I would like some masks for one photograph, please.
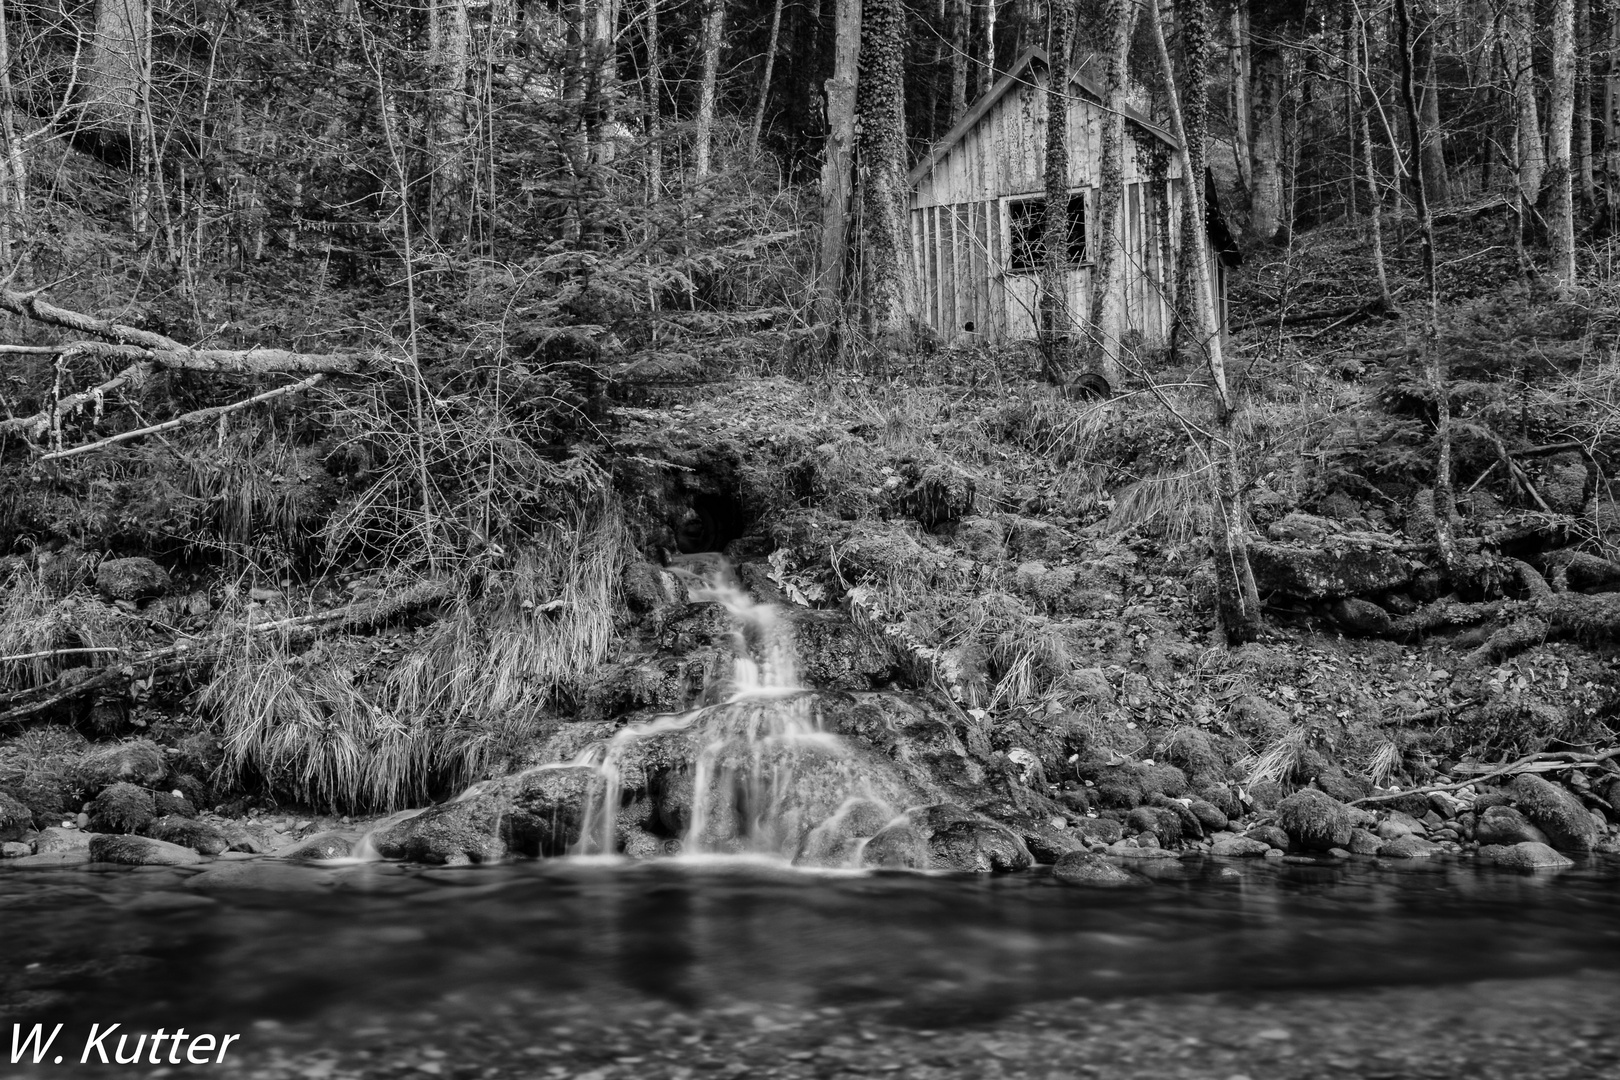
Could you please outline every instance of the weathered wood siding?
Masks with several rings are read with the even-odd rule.
[[[1007,204],[1045,193],[1046,103],[1044,65],[1024,65],[1014,71],[1015,82],[914,183],[911,204],[912,256],[919,286],[920,314],[946,341],[968,338],[1000,342],[1033,337],[1037,328],[1038,274],[1010,270],[1011,226]],[[1158,136],[1127,130],[1124,158],[1125,196],[1121,204],[1127,264],[1125,285],[1127,326],[1151,346],[1164,343],[1170,329],[1170,311],[1164,283],[1172,274],[1181,191],[1178,163],[1171,155],[1165,172],[1155,181],[1137,148],[1138,137],[1153,145]],[[1071,192],[1086,196],[1088,264],[1095,244],[1096,190],[1100,180],[1102,105],[1077,89],[1069,100],[1067,124]],[[1067,301],[1077,323],[1083,325],[1091,308],[1091,267],[1083,264],[1068,273]]]

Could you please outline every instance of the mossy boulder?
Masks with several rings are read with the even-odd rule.
[[[75,780],[86,794],[93,795],[110,785],[123,782],[149,787],[158,784],[168,772],[164,752],[150,739],[134,739],[125,742],[97,747],[86,752],[74,767]]]
[[[328,831],[316,834],[299,841],[289,849],[279,853],[282,858],[305,861],[324,861],[345,858],[351,854],[353,843],[350,837],[341,833]]]
[[[135,833],[156,816],[152,792],[134,784],[122,782],[113,784],[102,790],[90,804],[88,811],[90,829],[98,833],[121,834]]]
[[[977,820],[959,820],[934,830],[928,841],[932,865],[936,869],[978,873],[1019,871],[1034,865],[1035,860],[1020,837],[1010,829],[986,818]]]
[[[141,557],[102,560],[96,571],[96,584],[99,591],[112,600],[137,601],[159,597],[167,593],[172,585],[167,572],[152,559]]]
[[[1315,547],[1297,547],[1266,541],[1252,541],[1249,546],[1249,557],[1256,585],[1261,594],[1280,594],[1302,600],[1321,601],[1376,593],[1405,586],[1412,578],[1411,564],[1399,553],[1383,548],[1361,548],[1349,546]]]
[[[1145,879],[1113,864],[1101,855],[1082,852],[1075,852],[1062,856],[1053,867],[1053,874],[1057,879],[1069,884],[1106,887],[1117,887],[1149,884]]]
[[[1086,839],[1107,845],[1115,843],[1121,839],[1124,832],[1123,825],[1118,821],[1111,818],[1098,817],[1078,819],[1074,824],[1075,831]]]
[[[1562,869],[1574,866],[1574,861],[1547,845],[1534,842],[1523,842],[1511,845],[1484,845],[1479,848],[1476,856],[1481,862],[1506,868],[1524,870]]]
[[[1589,852],[1602,837],[1596,823],[1578,798],[1563,787],[1531,774],[1521,774],[1512,781],[1510,789],[1518,809],[1547,835],[1553,847],[1561,851]]]
[[[427,863],[454,865],[497,862],[506,857],[510,851],[504,835],[506,801],[498,795],[484,792],[462,800],[433,807],[372,835],[371,842],[376,851],[385,858]]]
[[[1189,800],[1187,808],[1200,825],[1205,833],[1214,833],[1227,829],[1231,818],[1224,810],[1205,799],[1196,797]]]
[[[862,850],[862,864],[869,868],[927,870],[932,862],[927,835],[908,819],[903,818],[887,826],[869,840]]]
[[[845,801],[833,815],[805,834],[793,859],[794,865],[829,866],[845,866],[850,864],[861,845],[858,841],[877,835],[896,815],[891,808],[872,799],[856,797]]]
[[[29,808],[20,801],[0,791],[0,842],[19,841],[34,827],[34,817]]]
[[[1475,823],[1474,839],[1482,845],[1495,845],[1506,846],[1523,842],[1548,843],[1547,835],[1517,810],[1507,805],[1491,805],[1479,814]]]
[[[584,820],[592,800],[604,782],[595,768],[564,767],[533,770],[499,783],[509,805],[507,826],[512,850],[525,855],[557,856],[565,854],[579,842]]]
[[[222,830],[212,825],[186,817],[171,814],[153,818],[142,825],[137,832],[141,835],[190,848],[204,855],[218,855],[230,849],[230,842]]]
[[[1163,807],[1143,806],[1131,811],[1124,825],[1126,834],[1147,834],[1153,837],[1162,848],[1177,848],[1182,842],[1184,833],[1182,819],[1174,810]]]
[[[1350,841],[1352,828],[1349,812],[1345,806],[1324,793],[1313,789],[1305,789],[1287,797],[1277,807],[1278,824],[1286,833],[1294,846],[1304,851],[1325,851],[1335,848],[1345,848]]]
[[[187,866],[202,863],[202,856],[190,848],[150,838],[131,835],[113,835],[103,834],[92,837],[89,847],[91,861],[132,865]]]

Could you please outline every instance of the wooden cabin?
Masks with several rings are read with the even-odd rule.
[[[921,318],[947,342],[973,340],[1002,343],[1034,338],[1039,328],[1044,219],[1048,68],[1044,51],[1033,48],[962,118],[909,174],[912,254]],[[1150,347],[1167,345],[1172,321],[1166,279],[1173,281],[1180,234],[1181,169],[1174,138],[1136,110],[1127,108],[1122,205],[1125,256],[1125,336]],[[1103,95],[1085,75],[1076,74],[1068,101],[1070,268],[1066,273],[1068,309],[1078,328],[1089,320],[1096,244],[1087,226],[1095,220],[1101,173]],[[1225,324],[1225,267],[1235,262],[1235,250],[1216,211],[1210,215],[1212,266],[1220,319]]]

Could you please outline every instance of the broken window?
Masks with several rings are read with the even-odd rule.
[[[1009,202],[1008,207],[1011,241],[1010,271],[1017,273],[1039,273],[1044,261],[1045,197],[1035,197]],[[1068,238],[1066,260],[1071,266],[1087,262],[1086,242],[1085,194],[1078,193],[1070,196],[1068,211]]]

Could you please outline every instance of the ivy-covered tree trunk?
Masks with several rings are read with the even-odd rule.
[[[1062,384],[1067,373],[1072,327],[1067,288],[1070,261],[1068,255],[1069,218],[1068,93],[1070,78],[1069,61],[1072,39],[1073,17],[1069,0],[1048,0],[1048,79],[1045,97],[1047,113],[1044,231],[1040,307],[1043,374],[1049,381]]]
[[[863,322],[873,341],[885,348],[906,348],[909,344],[909,318],[914,305],[906,213],[908,202],[903,81],[906,38],[906,12],[903,0],[865,0],[863,5],[857,106],[860,118],[857,167],[861,190],[860,264],[862,272]]]
[[[998,0],[983,0],[984,55],[979,71],[979,92],[981,96],[989,92],[996,80],[996,40],[995,35]]]
[[[1552,78],[1548,121],[1549,167],[1544,181],[1548,189],[1548,220],[1551,261],[1550,272],[1555,292],[1565,297],[1576,281],[1573,181],[1571,166],[1571,152],[1575,83],[1573,0],[1554,0],[1552,17]]]
[[[951,45],[950,69],[951,79],[950,106],[949,122],[953,125],[965,114],[967,103],[969,52],[969,20],[970,13],[969,0],[949,0],[950,41]]]
[[[1205,144],[1208,127],[1208,97],[1205,82],[1212,32],[1212,17],[1208,0],[1181,0],[1178,11],[1186,92],[1181,99],[1182,118],[1190,141],[1185,148],[1188,173],[1185,177],[1180,219],[1180,248],[1176,260],[1174,351],[1178,356],[1190,338],[1196,342],[1201,324],[1200,300],[1195,285],[1195,263],[1207,255],[1207,238],[1198,235],[1199,209],[1204,205],[1206,165]]]
[[[1126,65],[1136,11],[1135,0],[1105,0],[1103,19],[1105,34],[1104,116],[1102,122],[1100,181],[1098,189],[1090,319],[1089,366],[1111,386],[1120,385],[1120,341],[1124,320],[1124,282],[1125,270],[1123,198],[1124,110],[1128,91]]]
[[[1184,179],[1184,199],[1190,209],[1192,249],[1191,278],[1197,301],[1199,347],[1210,381],[1216,422],[1213,434],[1205,442],[1212,495],[1211,547],[1217,582],[1217,607],[1224,636],[1230,645],[1255,640],[1262,627],[1259,600],[1247,549],[1241,461],[1237,449],[1236,400],[1227,381],[1203,201],[1197,195],[1203,185],[1190,182],[1195,173],[1192,148],[1201,144],[1203,133],[1188,127],[1162,23],[1158,0],[1147,0],[1150,27],[1165,79],[1172,129],[1179,144],[1178,154]],[[1200,90],[1202,81],[1189,71],[1181,72],[1181,83]],[[1183,0],[1183,4],[1201,5],[1204,0]]]
[[[701,179],[710,173],[713,131],[716,109],[717,79],[726,11],[725,0],[704,0],[700,49],[701,57],[701,70],[698,102],[694,126],[694,170],[696,177]]]
[[[862,0],[836,0],[833,73],[825,85],[827,108],[827,132],[821,178],[821,233],[817,267],[819,302],[818,321],[829,328],[841,323],[844,309],[844,273],[848,255],[849,212],[851,197],[858,67],[862,19]]]

